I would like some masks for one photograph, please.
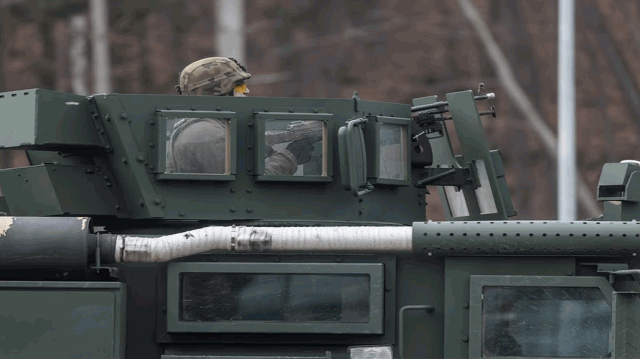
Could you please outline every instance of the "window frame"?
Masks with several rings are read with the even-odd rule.
[[[289,263],[205,263],[177,262],[169,264],[167,271],[167,331],[180,333],[185,332],[210,333],[318,333],[339,334],[383,334],[384,290],[384,263],[342,263],[338,264],[318,263],[311,264]],[[195,322],[183,322],[179,321],[180,279],[180,273],[209,273],[281,274],[287,274],[368,275],[370,280],[369,305],[369,323],[314,322],[301,322],[245,321]]]
[[[232,111],[199,111],[177,110],[156,110],[157,132],[155,136],[158,144],[155,152],[156,156],[155,171],[157,180],[224,181],[233,181],[237,172],[237,152],[238,122],[237,113]],[[227,135],[229,142],[229,151],[228,158],[230,167],[229,174],[200,174],[178,173],[165,173],[166,169],[167,153],[167,142],[166,138],[167,128],[167,119],[173,119],[176,118],[203,118],[220,119],[229,121],[229,130]]]
[[[486,357],[482,356],[482,329],[483,287],[562,287],[585,288],[599,288],[611,310],[613,310],[613,295],[614,289],[606,278],[602,277],[526,276],[471,275],[470,280],[469,331],[469,358],[501,358],[499,359],[511,358],[544,359],[540,357],[528,357],[523,356],[513,357],[502,356],[496,357]],[[559,358],[580,358],[578,357],[556,357]],[[613,322],[611,330],[613,332]]]
[[[333,115],[328,113],[285,112],[270,112],[257,112],[254,114],[255,120],[255,131],[254,135],[255,151],[255,155],[254,159],[256,180],[261,181],[305,182],[333,182],[333,132],[331,127]],[[323,121],[325,125],[323,136],[324,145],[326,149],[326,176],[318,175],[311,176],[277,175],[269,175],[265,174],[265,154],[264,150],[265,146],[265,122],[275,120],[298,121]]]

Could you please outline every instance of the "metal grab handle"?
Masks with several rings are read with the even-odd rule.
[[[399,348],[400,359],[404,359],[404,347],[403,343],[404,339],[404,315],[405,311],[414,310],[423,310],[427,313],[433,313],[436,309],[431,305],[408,305],[410,306],[405,306],[400,309],[399,316],[399,340],[398,344]]]
[[[347,131],[346,135],[347,139],[346,143],[348,156],[350,160],[349,162],[350,180],[351,189],[354,196],[359,197],[367,194],[372,191],[369,189],[359,190],[357,183],[356,175],[356,171],[354,165],[354,158],[353,145],[350,141],[352,137],[353,129],[354,125],[356,125],[368,122],[367,118],[360,118],[358,119],[350,120],[347,124]],[[365,182],[366,180],[366,173],[365,175]],[[360,141],[363,143],[365,141]],[[366,170],[366,163],[365,168]]]

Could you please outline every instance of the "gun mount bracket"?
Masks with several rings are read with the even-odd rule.
[[[429,185],[440,186],[455,186],[460,187],[469,184],[473,184],[474,188],[479,188],[479,181],[473,163],[469,163],[467,167],[459,168],[428,168],[420,174],[423,178],[416,182],[416,187],[421,187]]]

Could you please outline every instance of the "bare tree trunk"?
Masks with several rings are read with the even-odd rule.
[[[0,92],[7,91],[7,85],[5,82],[4,63],[8,33],[9,23],[8,19],[9,17],[9,11],[0,11]]]
[[[88,95],[89,92],[87,84],[88,70],[88,57],[86,33],[87,33],[87,18],[86,14],[76,14],[70,17],[70,30],[71,36],[70,55],[70,59],[72,83],[72,91],[77,94],[84,95]]]
[[[93,93],[109,93],[111,89],[109,38],[108,19],[108,4],[106,0],[90,0],[89,4],[91,19],[92,54],[93,72]]]

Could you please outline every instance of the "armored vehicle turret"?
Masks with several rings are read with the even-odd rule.
[[[0,253],[0,351],[5,357],[209,359],[306,359],[539,357],[638,357],[636,336],[627,334],[638,329],[640,228],[637,223],[640,164],[631,162],[604,165],[597,192],[606,209],[601,220],[572,222],[508,220],[515,215],[498,150],[490,149],[482,129],[481,116],[496,116],[495,108],[478,112],[478,101],[491,101],[493,94],[451,93],[442,101],[433,96],[414,99],[412,105],[369,101],[358,98],[327,99],[101,94],[87,97],[39,89],[0,93],[0,147],[25,150],[31,165],[0,170]],[[426,186],[436,187],[447,221],[425,223]],[[453,121],[461,152],[454,153],[445,121]]]

